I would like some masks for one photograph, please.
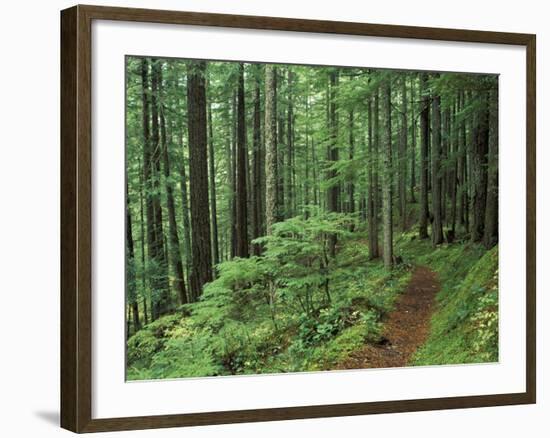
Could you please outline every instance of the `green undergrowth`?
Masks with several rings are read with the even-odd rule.
[[[424,265],[437,272],[441,285],[431,322],[429,338],[413,357],[410,365],[427,365],[490,362],[498,360],[498,246],[487,252],[483,247],[460,242],[433,247],[428,240],[418,240],[415,230],[399,235],[395,247],[398,264],[391,273],[385,270],[380,260],[369,260],[365,233],[339,231],[337,257],[327,266],[323,265],[326,233],[348,228],[334,226],[335,222],[297,220],[286,221],[265,244],[268,248],[262,257],[235,260],[218,265],[218,278],[207,286],[199,302],[182,306],[176,314],[165,316],[144,327],[129,339],[127,345],[127,379],[131,380],[331,370],[365,345],[380,341],[385,319],[409,281],[414,265]]]
[[[445,244],[433,249],[429,242],[414,239],[409,234],[401,237],[399,246],[404,258],[415,259],[416,263],[428,266],[438,273],[441,284],[441,289],[437,296],[436,308],[432,317],[429,337],[426,343],[414,355],[411,365],[425,365],[479,363],[494,362],[498,361],[498,246],[488,251],[481,246],[468,243]]]
[[[164,317],[144,327],[128,340],[127,349],[128,366],[127,375],[128,380],[311,371],[332,369],[368,342],[376,342],[380,339],[384,318],[392,310],[395,300],[410,279],[411,267],[403,264],[391,272],[385,270],[380,260],[369,260],[366,237],[361,233],[341,233],[337,257],[327,269],[320,265],[315,255],[319,250],[323,251],[324,239],[316,239],[328,230],[321,224],[311,222],[311,234],[300,240],[293,230],[291,242],[286,238],[268,243],[268,249],[262,258],[239,259],[219,265],[219,277],[206,287],[201,301],[181,307],[181,313]],[[308,224],[287,222],[284,229],[310,229]],[[325,281],[329,281],[329,294],[324,288]]]

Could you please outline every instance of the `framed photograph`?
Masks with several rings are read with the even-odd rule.
[[[77,433],[535,403],[535,35],[404,26],[88,6],[76,6],[61,12],[61,426]]]

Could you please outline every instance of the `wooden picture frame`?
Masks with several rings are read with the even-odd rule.
[[[536,125],[536,39],[535,35],[527,34],[433,28],[234,15],[104,7],[80,5],[61,11],[61,427],[76,432],[90,432],[297,419],[492,406],[536,403],[536,245],[535,240],[536,202],[536,162],[535,151]],[[526,50],[526,143],[527,147],[526,270],[526,392],[518,393],[324,405],[167,415],[92,419],[92,206],[92,171],[91,138],[92,97],[91,82],[92,60],[92,20],[106,20],[302,32],[461,42],[469,42],[524,46]]]

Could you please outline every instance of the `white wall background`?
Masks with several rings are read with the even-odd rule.
[[[42,1],[28,0],[3,4],[0,20],[1,45],[0,74],[0,326],[0,435],[12,437],[38,437],[45,438],[70,435],[58,428],[59,372],[59,14],[59,10],[73,5],[71,1],[59,0]],[[542,173],[548,158],[542,147],[549,132],[543,124],[550,91],[544,84],[550,73],[547,58],[550,34],[544,2],[533,0],[518,2],[464,0],[451,6],[435,0],[395,0],[364,2],[350,0],[303,2],[284,0],[265,2],[242,0],[230,2],[222,0],[112,0],[107,2],[87,2],[97,4],[320,19],[536,33],[538,38],[537,64],[538,96],[538,288],[539,403],[534,406],[505,407],[266,423],[104,434],[110,436],[176,437],[184,433],[188,437],[201,437],[362,436],[391,437],[405,435],[409,437],[530,436],[534,438],[547,436],[547,412],[550,408],[549,385],[545,378],[544,367],[550,363],[549,349],[541,349],[550,329],[543,316],[549,309],[544,295],[549,279],[545,272],[543,248],[550,242],[543,225],[550,217],[543,198],[545,179]]]

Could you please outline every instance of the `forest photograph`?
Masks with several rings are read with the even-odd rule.
[[[130,381],[142,380],[499,362],[498,200],[498,75],[353,67],[279,64],[126,56],[126,72],[126,378]]]

